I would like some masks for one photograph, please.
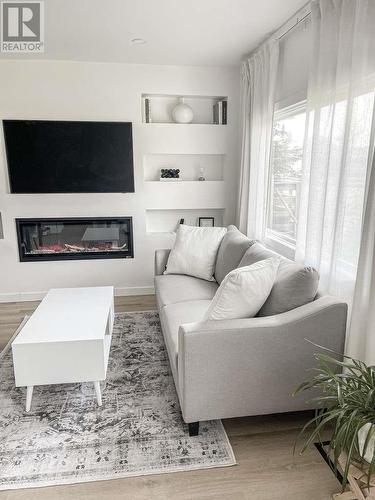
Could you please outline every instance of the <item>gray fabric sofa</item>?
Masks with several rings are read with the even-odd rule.
[[[183,275],[164,275],[170,250],[157,250],[155,254],[155,290],[162,329],[184,421],[189,424],[190,435],[198,434],[199,421],[235,417],[277,413],[310,409],[312,405],[306,402],[306,395],[292,396],[293,391],[308,375],[308,369],[315,365],[313,354],[319,350],[305,339],[342,353],[344,348],[347,313],[347,303],[332,297],[317,295],[312,301],[301,306],[280,314],[252,318],[216,321],[201,321],[218,287],[218,283]],[[237,251],[233,248],[228,249],[226,272],[238,266],[242,256],[253,242],[248,245],[238,242]]]

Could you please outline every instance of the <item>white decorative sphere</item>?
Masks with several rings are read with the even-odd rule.
[[[183,102],[182,98],[179,103],[176,105],[172,111],[172,115],[174,122],[179,123],[191,123],[193,119],[194,114],[192,108],[188,105]]]

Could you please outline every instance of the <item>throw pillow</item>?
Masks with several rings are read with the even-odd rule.
[[[170,253],[165,274],[181,274],[188,275],[207,280],[212,280],[214,272],[218,249],[227,230],[222,227],[195,227],[182,224],[178,228],[174,246]]]
[[[223,239],[220,246],[217,257],[215,269],[215,279],[220,284],[228,273],[237,267],[243,256],[247,250],[255,241],[249,239],[234,226],[229,226],[228,230]]]
[[[279,264],[279,258],[270,258],[248,266],[235,269],[226,276],[220,285],[205,315],[204,320],[218,320],[231,319],[250,318],[255,316],[266,300],[273,286]]]

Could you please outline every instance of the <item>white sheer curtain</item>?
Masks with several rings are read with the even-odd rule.
[[[264,239],[267,198],[267,188],[271,141],[275,83],[279,53],[277,40],[271,40],[263,45],[242,64],[241,73],[241,102],[242,124],[241,165],[239,202],[237,214],[237,224],[240,230],[252,238]]]
[[[366,206],[364,216],[362,239],[355,290],[354,294],[351,320],[347,340],[346,353],[357,359],[361,359],[373,367],[375,364],[375,159],[373,156],[372,167],[369,172],[366,201]]]
[[[372,115],[374,107],[375,67],[375,0],[312,0],[312,24],[313,48],[307,103],[306,133],[303,164],[303,171],[297,235],[296,260],[317,268],[321,276],[321,287],[324,291],[351,300],[354,290],[361,236],[361,227],[367,168],[371,141],[374,134]]]

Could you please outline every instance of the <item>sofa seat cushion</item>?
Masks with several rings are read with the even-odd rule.
[[[211,300],[193,300],[166,305],[162,310],[161,308],[160,315],[163,326],[163,333],[170,359],[170,362],[174,364],[174,369],[177,370],[178,344],[178,335],[179,327],[183,324],[202,321],[211,302]]]
[[[155,277],[155,289],[158,301],[159,309],[169,304],[177,303],[186,301],[197,300],[211,300],[214,296],[218,287],[217,282],[211,282],[201,279],[184,275],[162,275]]]
[[[255,241],[248,238],[234,226],[229,226],[227,232],[224,236],[220,245],[217,257],[215,269],[215,279],[220,284],[228,273],[237,268],[240,261],[247,250]]]
[[[289,311],[313,301],[317,293],[319,281],[319,274],[313,267],[305,267],[279,255],[257,242],[247,250],[240,263],[239,267],[252,265],[256,262],[273,257],[280,256],[280,262],[275,282],[270,294],[268,298],[256,316],[270,316]]]

